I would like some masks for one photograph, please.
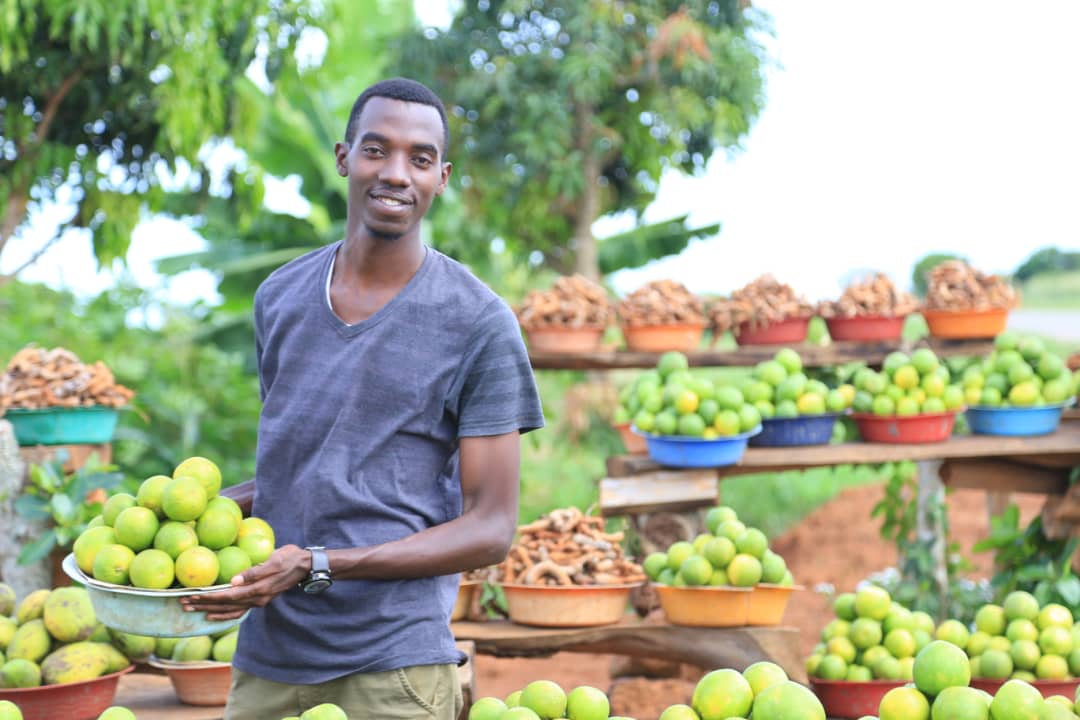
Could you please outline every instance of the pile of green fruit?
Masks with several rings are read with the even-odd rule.
[[[965,394],[961,385],[952,382],[950,371],[929,348],[919,348],[909,355],[898,351],[886,355],[881,372],[863,367],[854,374],[855,396],[852,404],[855,411],[880,416],[910,416],[962,411],[965,403]]]
[[[1041,606],[1034,596],[1024,591],[1015,591],[1007,595],[1002,605],[986,604],[976,612],[974,633],[957,620],[949,620],[941,625],[952,624],[952,631],[939,637],[963,649],[969,658],[972,677],[985,679],[1062,680],[1080,676],[1080,623],[1075,623],[1071,611],[1063,605],[1052,603]]]
[[[772,359],[760,362],[754,367],[751,378],[743,382],[740,388],[746,401],[754,405],[763,418],[789,418],[801,416],[843,412],[852,406],[856,392],[856,388],[848,383],[832,389],[819,380],[809,379],[804,372],[802,359],[796,351],[790,348],[781,348]]]
[[[339,706],[331,703],[325,703],[314,707],[297,716],[282,718],[282,720],[348,720],[347,716]],[[123,706],[113,706],[108,708],[98,716],[96,720],[139,720],[133,711]],[[0,720],[23,720],[23,716],[18,706],[11,701],[3,700],[0,704]]]
[[[893,601],[887,591],[878,586],[868,585],[853,593],[843,593],[834,600],[833,609],[836,617],[823,628],[820,642],[805,663],[809,676],[832,681],[912,680],[915,655],[934,640],[935,626],[932,618],[923,611],[913,612]]]
[[[103,582],[152,589],[164,589],[176,586],[203,587],[228,583],[232,577],[267,559],[274,550],[274,533],[269,524],[257,517],[244,518],[238,503],[218,494],[221,487],[221,472],[211,460],[195,456],[180,463],[170,476],[158,475],[148,478],[141,483],[136,495],[117,493],[107,499],[100,515],[94,518],[73,544],[73,555],[82,572]]]
[[[154,654],[157,658],[170,660],[174,662],[199,662],[211,660],[223,663],[231,663],[237,644],[239,632],[239,625],[220,633],[187,637],[157,638],[155,643]]]
[[[987,356],[964,370],[961,379],[966,403],[972,406],[995,407],[1030,407],[1063,403],[1074,397],[1080,384],[1080,370],[1075,375],[1069,371],[1063,359],[1058,355],[1045,349],[1045,345],[1039,338],[1022,336],[1006,331],[995,338],[995,349]]]
[[[705,522],[708,532],[699,534],[693,541],[676,541],[664,552],[651,553],[643,562],[644,572],[655,583],[680,587],[707,586],[725,586],[748,587],[763,583],[769,583],[790,586],[794,584],[794,579],[782,556],[770,550],[768,537],[759,529],[747,526],[739,520],[735,510],[726,506],[718,506],[708,509]]]
[[[643,373],[619,392],[619,403],[612,420],[616,426],[630,421],[637,430],[650,434],[711,439],[734,436],[757,428],[761,421],[761,413],[752,403],[747,402],[739,388],[732,384],[717,384],[706,378],[690,372],[687,358],[682,352],[671,351],[661,354],[655,369]]]
[[[1045,698],[1038,689],[1025,680],[1013,679],[1004,682],[993,695],[983,690],[970,687],[969,667],[963,651],[947,641],[934,640],[916,655],[913,666],[913,682],[890,690],[882,698],[878,710],[879,720],[953,720],[1074,720],[1078,708],[1076,700],[1059,694]]]
[[[661,713],[659,720],[720,720],[752,717],[756,720],[825,720],[825,712],[819,700],[805,687],[789,680],[784,670],[772,662],[757,662],[740,672],[732,669],[715,670],[706,674],[695,686],[690,704],[673,704]],[[595,687],[581,686],[567,693],[556,683],[548,680],[537,680],[504,699],[489,697],[479,698],[469,709],[468,720],[550,720],[556,718],[566,718],[570,720],[633,720],[622,716],[610,716],[610,702],[605,693]]]
[[[127,668],[132,661],[118,644],[117,638],[97,620],[87,592],[78,586],[36,590],[16,604],[15,593],[7,586],[0,583],[0,688],[17,689],[85,681]]]

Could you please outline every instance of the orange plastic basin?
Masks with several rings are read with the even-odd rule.
[[[628,585],[564,586],[537,586],[521,584],[502,584],[511,621],[523,625],[547,627],[585,627],[615,624],[625,615],[631,591],[641,583]]]
[[[634,351],[653,352],[664,352],[672,350],[687,352],[695,350],[700,344],[706,324],[700,323],[686,323],[684,324],[633,326],[623,325],[622,331],[629,349]]]
[[[825,322],[831,339],[835,341],[870,341],[897,340],[901,338],[906,316],[894,316],[868,315],[864,316],[827,318]]]
[[[821,701],[827,716],[831,718],[855,719],[866,716],[877,716],[881,700],[890,690],[906,685],[905,681],[880,680],[864,681],[833,681],[811,678],[810,683],[811,688]]]
[[[735,335],[737,342],[740,346],[747,345],[758,345],[795,344],[802,343],[806,338],[810,316],[792,317],[751,330],[751,325],[748,321],[739,325],[738,331]]]
[[[151,658],[149,665],[164,670],[171,682],[177,697],[181,703],[199,706],[222,706],[226,704],[231,685],[232,664],[212,661],[181,662]]]
[[[976,338],[993,338],[1005,330],[1007,323],[1008,309],[1000,308],[993,308],[984,310],[934,310],[926,309],[921,312],[927,323],[930,335],[935,337],[953,339]]]
[[[648,450],[646,438],[641,435],[634,433],[631,429],[631,422],[612,426],[618,431],[627,453],[632,454],[647,454]]]
[[[120,677],[134,669],[134,664],[125,669],[86,681],[20,689],[0,689],[0,700],[9,700],[21,709],[23,720],[94,720],[113,703]]]
[[[864,413],[854,413],[850,416],[855,422],[863,440],[869,442],[877,442],[897,444],[942,442],[950,437],[959,411],[953,412],[922,414],[910,416],[880,416]]]
[[[752,593],[751,588],[724,587],[678,587],[656,584],[654,586],[658,594],[662,608],[669,623],[676,625],[708,627],[735,627],[748,625],[749,604]]]
[[[753,587],[749,601],[747,624],[759,626],[775,626],[781,623],[792,592],[803,589],[801,586],[784,586],[766,583],[762,583]]]
[[[562,352],[567,353],[596,351],[600,348],[604,329],[595,327],[567,328],[555,327],[551,328],[539,328],[526,331],[529,349],[540,352]]]

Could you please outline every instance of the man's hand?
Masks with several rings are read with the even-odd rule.
[[[196,595],[180,598],[185,610],[206,612],[208,620],[218,621],[240,618],[250,607],[264,607],[276,596],[294,587],[307,576],[310,568],[310,552],[291,544],[277,548],[267,560],[232,578],[230,589],[208,595]]]

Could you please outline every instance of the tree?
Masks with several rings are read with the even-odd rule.
[[[942,263],[951,260],[961,260],[967,263],[967,259],[954,254],[944,253],[932,253],[923,257],[917,261],[913,269],[912,276],[912,286],[914,294],[920,298],[925,298],[928,290],[928,277],[929,273],[933,268]]]
[[[1024,261],[1015,272],[1014,277],[1018,282],[1024,282],[1039,274],[1057,272],[1062,272],[1080,269],[1080,253],[1063,251],[1055,247],[1046,247],[1035,252]]]
[[[66,229],[77,227],[91,229],[95,253],[101,263],[123,257],[144,202],[152,204],[160,196],[161,178],[182,157],[199,170],[198,152],[208,140],[242,130],[250,114],[235,89],[256,56],[265,55],[265,73],[271,79],[292,62],[293,44],[312,18],[298,0],[187,0],[183,3],[136,0],[22,0],[8,3],[0,18],[0,163],[0,251],[27,220],[32,209],[56,198],[69,198],[76,210],[27,262],[34,262]]]
[[[453,221],[438,241],[452,254],[467,261],[487,253],[492,237],[501,237],[509,251],[523,258],[539,251],[547,264],[564,272],[572,269],[596,278],[602,254],[590,228],[605,213],[628,210],[638,215],[655,196],[662,171],[669,168],[697,174],[716,150],[737,145],[761,108],[763,51],[754,34],[764,28],[764,16],[741,1],[671,0],[468,0],[445,32],[430,28],[411,32],[397,44],[393,67],[430,85],[448,104],[454,127],[450,157],[461,160],[451,180],[464,203],[469,221]],[[692,234],[683,227],[682,243],[663,242],[663,252],[680,251]]]
[[[323,5],[320,27],[327,37],[326,52],[317,64],[284,68],[276,80],[273,93],[266,93],[247,81],[237,86],[254,118],[254,130],[240,146],[246,157],[242,167],[234,167],[227,180],[234,192],[213,194],[205,187],[194,193],[170,194],[164,207],[173,214],[198,220],[200,233],[210,245],[205,251],[171,257],[159,262],[158,270],[170,274],[194,268],[211,269],[222,278],[218,289],[226,299],[208,318],[207,334],[222,346],[253,353],[251,309],[256,288],[275,268],[292,259],[343,236],[346,216],[346,183],[337,175],[333,152],[334,143],[342,139],[352,104],[363,89],[380,78],[388,40],[405,29],[413,18],[411,0],[331,0]],[[262,174],[300,176],[300,192],[311,208],[304,218],[273,211],[262,205]]]

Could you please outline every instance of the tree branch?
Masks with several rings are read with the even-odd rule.
[[[37,261],[43,255],[62,237],[62,232],[58,232],[52,237],[46,241],[44,245],[39,248],[23,263],[11,273],[0,275],[0,287],[15,279],[17,275]]]
[[[44,141],[56,118],[62,102],[84,75],[84,69],[78,68],[64,78],[57,89],[46,95],[47,99],[42,115],[42,119],[35,129],[32,141],[34,145],[39,145]],[[21,187],[13,188],[8,198],[5,216],[0,224],[0,255],[7,243],[24,220],[29,198],[30,182],[29,177]],[[32,256],[30,260],[13,273],[5,276],[0,275],[0,285],[5,284],[27,266],[35,261],[55,242],[55,237]],[[24,146],[16,145],[16,155],[25,161],[28,155],[32,156],[35,149],[28,149]]]

